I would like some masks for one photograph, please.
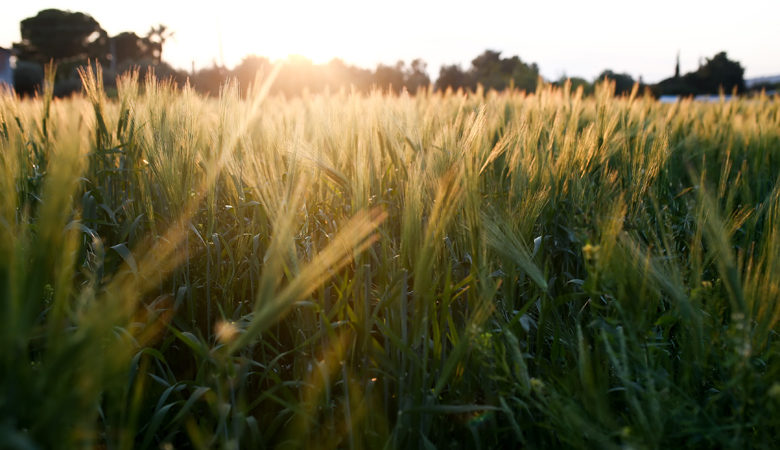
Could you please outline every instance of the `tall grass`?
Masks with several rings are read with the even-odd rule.
[[[616,99],[608,83],[587,99],[578,91],[541,86],[534,95],[488,92],[403,95],[333,93],[292,99],[267,97],[261,80],[245,99],[231,83],[215,99],[129,73],[118,82],[118,98],[107,99],[96,73],[84,72],[85,96],[53,101],[50,89],[33,101],[0,95],[0,292],[0,446],[15,448],[292,448],[585,447],[589,448],[772,447],[780,433],[780,182],[780,102],[766,97],[707,105],[687,100],[667,106],[636,94]]]

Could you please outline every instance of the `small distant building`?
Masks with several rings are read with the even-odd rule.
[[[11,50],[0,47],[0,89],[4,83],[8,88],[13,88],[13,71],[11,63],[11,57],[13,56],[13,52]]]

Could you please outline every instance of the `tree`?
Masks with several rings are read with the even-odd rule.
[[[457,89],[461,88],[466,89],[473,89],[473,85],[471,77],[467,72],[463,71],[459,65],[443,65],[440,69],[439,76],[435,83],[435,88],[438,90],[444,90],[448,88]]]
[[[402,61],[398,61],[394,66],[390,66],[382,64],[378,65],[374,73],[374,85],[381,89],[388,89],[396,93],[400,93],[405,83],[405,77],[404,73],[405,69],[405,63]]]
[[[398,61],[394,66],[390,66],[379,64],[373,75],[373,84],[382,89],[388,88],[394,92],[399,93],[404,89],[413,94],[417,92],[420,88],[430,84],[430,79],[426,72],[427,65],[423,60],[418,58],[412,61],[411,65],[408,67],[404,61]]]
[[[406,74],[405,85],[409,92],[413,94],[417,93],[422,88],[430,85],[430,79],[426,71],[427,65],[423,60],[418,58],[412,61],[410,69]]]
[[[214,63],[212,67],[204,68],[194,74],[191,81],[196,89],[202,93],[218,97],[221,87],[227,79],[229,75],[229,70]]]
[[[17,61],[13,76],[14,90],[21,96],[33,96],[40,88],[44,79],[44,70],[42,66],[36,62],[22,61]]]
[[[569,77],[564,75],[559,78],[560,79],[552,84],[558,87],[563,87],[567,81],[569,82],[571,87],[571,92],[574,92],[581,87],[584,95],[591,95],[594,91],[594,85],[583,78],[579,77]]]
[[[160,63],[162,60],[162,52],[165,41],[174,36],[174,33],[170,31],[166,25],[159,24],[155,27],[151,27],[146,36],[147,39],[150,43],[153,49],[153,56],[156,63]]]
[[[707,59],[705,64],[700,67],[693,75],[693,83],[701,94],[717,94],[721,88],[727,93],[736,88],[739,93],[745,91],[744,74],[744,69],[739,62],[728,59],[726,52],[719,52],[712,58]]]
[[[597,77],[596,82],[607,80],[613,81],[615,84],[615,95],[621,95],[630,93],[636,81],[629,74],[623,73],[616,73],[611,70],[605,70]]]
[[[235,77],[239,84],[242,95],[246,93],[248,88],[255,80],[258,73],[269,74],[271,67],[271,63],[267,58],[254,55],[251,55],[243,58],[240,64],[233,69],[232,76]]]
[[[666,79],[653,86],[654,95],[687,95],[718,94],[721,88],[727,93],[735,89],[739,92],[745,92],[744,69],[739,62],[728,59],[726,52],[719,52],[700,66],[695,72],[689,72],[682,76],[677,76]]]
[[[500,56],[500,52],[487,50],[472,60],[471,65],[471,74],[473,78],[487,89],[494,89],[501,90],[505,88],[510,84],[506,72],[511,70],[508,65],[503,65]]]
[[[448,87],[474,89],[478,83],[488,89],[502,90],[511,87],[525,90],[531,92],[535,90],[539,75],[539,68],[535,63],[527,64],[516,55],[509,58],[501,58],[501,51],[487,50],[472,60],[470,70],[465,73],[457,66],[442,66],[439,77],[436,82],[436,89],[444,89]]]
[[[105,46],[107,35],[95,19],[86,14],[55,9],[47,9],[39,12],[36,16],[25,19],[20,23],[21,41],[14,44],[14,48],[18,53],[19,59],[38,62],[43,64],[52,59],[56,61],[65,61],[80,60],[100,55],[101,47]],[[105,49],[101,53],[105,55]]]
[[[536,63],[532,63],[529,65],[523,62],[518,56],[515,56],[510,59],[511,63],[508,67],[511,67],[511,80],[514,87],[529,92],[534,92],[538,83],[540,74],[538,65]]]
[[[489,89],[503,90],[509,87],[514,87],[531,92],[535,90],[539,74],[538,66],[534,63],[529,65],[524,62],[516,55],[509,58],[500,58],[501,52],[491,50],[487,50],[472,61],[471,74],[474,80]]]
[[[156,43],[145,37],[140,37],[133,32],[123,32],[111,38],[112,44],[112,57],[117,64],[132,61],[138,62],[148,60],[155,63],[159,63],[158,57],[159,51]]]

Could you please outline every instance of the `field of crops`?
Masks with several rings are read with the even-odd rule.
[[[237,86],[227,85],[219,98],[205,98],[189,90],[126,75],[109,100],[95,76],[86,73],[86,96],[68,99],[0,97],[0,448],[518,448],[759,448],[776,446],[780,425],[780,101],[763,97],[708,104],[686,101],[666,106],[641,95],[616,98],[605,84],[591,97],[542,85],[534,95],[489,92],[404,95],[334,93],[290,99],[266,96],[262,85],[241,97]]]

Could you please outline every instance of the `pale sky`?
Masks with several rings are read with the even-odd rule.
[[[459,63],[466,69],[472,59],[486,49],[501,50],[504,56],[518,55],[525,62],[537,62],[544,77],[555,80],[564,74],[592,79],[606,68],[654,83],[673,74],[676,53],[680,52],[682,73],[697,69],[699,58],[710,57],[722,50],[746,67],[746,78],[780,73],[780,0],[706,1],[666,0],[522,1],[398,0],[387,2],[365,0],[269,1],[226,0],[196,1],[134,0],[123,2],[87,0],[54,1],[6,1],[0,9],[0,46],[7,47],[20,39],[19,22],[43,9],[52,8],[90,13],[110,35],[129,30],[144,35],[152,25],[163,23],[176,34],[165,46],[162,58],[178,68],[190,69],[193,60],[198,68],[222,61],[231,68],[249,53],[281,59],[290,54],[300,54],[320,63],[338,57],[349,63],[373,69],[378,63],[392,64],[400,58],[408,62],[419,57],[428,62],[430,75],[435,79],[441,64]]]

